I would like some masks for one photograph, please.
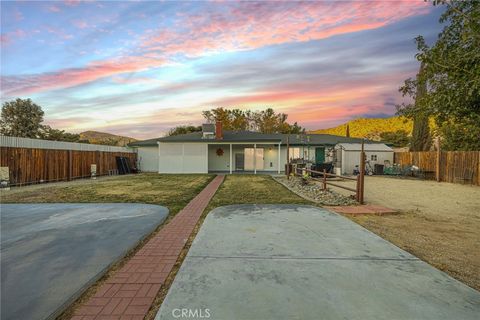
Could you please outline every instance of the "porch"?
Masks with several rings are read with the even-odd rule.
[[[281,141],[276,142],[242,143],[213,143],[208,145],[208,173],[249,173],[253,174],[262,173],[280,174],[284,170],[284,166],[286,162],[286,148],[281,146]]]

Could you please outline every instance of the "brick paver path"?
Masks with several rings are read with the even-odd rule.
[[[73,314],[72,320],[80,320],[127,319],[131,320],[144,318],[148,311],[160,288],[166,279],[204,210],[223,180],[225,176],[217,176],[164,227],[151,239],[119,270],[99,288],[95,294]]]

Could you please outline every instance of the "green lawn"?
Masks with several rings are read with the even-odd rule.
[[[179,211],[192,199],[212,180],[214,176],[205,174],[173,175],[162,175],[155,173],[145,173],[143,174],[103,178],[96,180],[79,180],[79,181],[14,188],[10,191],[1,191],[1,203],[79,203],[88,202],[97,203],[122,202],[156,204],[166,206],[173,215]]]
[[[313,203],[300,197],[283,186],[268,175],[227,175],[223,183],[211,201],[207,209],[209,211],[216,207],[235,204],[313,204]]]

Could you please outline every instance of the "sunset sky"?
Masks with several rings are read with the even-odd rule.
[[[415,76],[418,66],[414,58],[416,50],[413,38],[421,33],[431,44],[441,29],[438,20],[442,10],[424,1],[405,1],[257,2],[179,2],[29,1],[1,2],[1,84],[2,102],[17,98],[30,98],[44,109],[46,122],[54,127],[72,132],[97,130],[139,138],[159,137],[170,128],[177,125],[202,123],[201,111],[216,107],[239,108],[258,110],[270,107],[289,114],[289,120],[310,129],[331,127],[356,117],[385,117],[395,113],[395,104],[403,101],[397,89],[406,78]]]

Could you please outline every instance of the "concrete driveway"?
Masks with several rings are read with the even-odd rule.
[[[1,204],[1,319],[27,319],[31,320],[53,318],[67,306],[85,289],[104,273],[110,264],[116,261],[159,225],[168,216],[168,209],[161,206],[138,204]]]
[[[168,293],[156,319],[202,318],[221,319],[477,319],[480,312],[480,293],[443,273],[347,219],[323,209],[307,206],[283,205],[238,205],[217,208],[208,215]]]

